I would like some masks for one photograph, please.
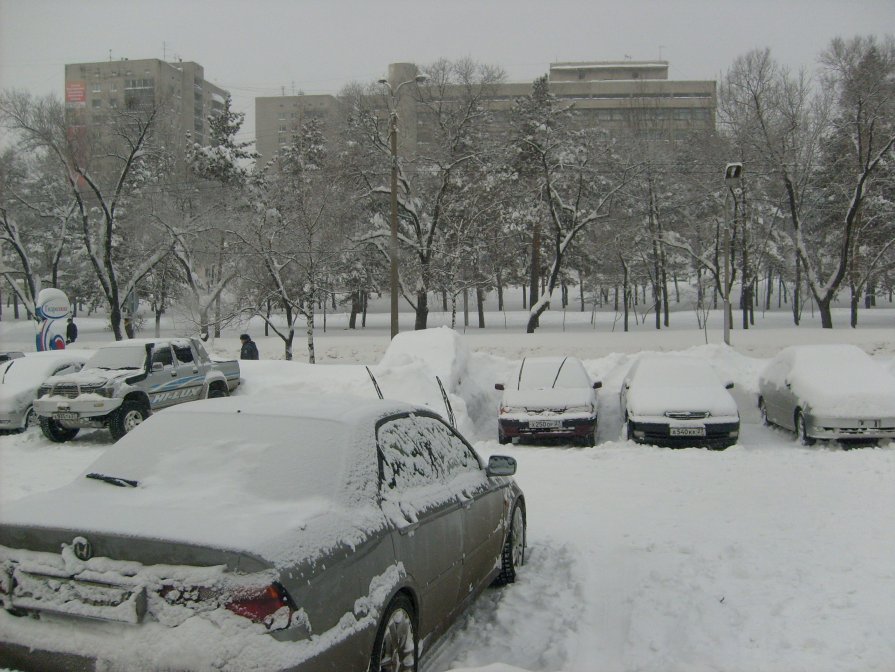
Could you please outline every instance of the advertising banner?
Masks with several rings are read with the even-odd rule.
[[[66,320],[70,315],[70,304],[66,294],[61,290],[54,288],[48,288],[40,291],[38,295],[35,310],[38,319],[39,331],[36,337],[36,351],[60,350],[65,348],[65,340]]]
[[[74,80],[65,83],[65,101],[67,107],[86,107],[86,82],[83,80]]]

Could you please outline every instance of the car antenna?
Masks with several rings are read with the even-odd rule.
[[[383,395],[373,374],[369,367],[370,366],[365,366],[367,372],[374,386],[380,400],[384,399]]]
[[[524,357],[520,366],[519,371],[517,383],[517,390],[522,388],[521,387],[521,379],[526,359]]]

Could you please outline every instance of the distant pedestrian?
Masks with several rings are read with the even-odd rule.
[[[72,318],[70,317],[67,324],[66,331],[66,343],[69,344],[73,343],[76,341],[78,334],[78,329]]]
[[[240,356],[240,360],[259,360],[259,352],[255,343],[248,334],[241,334],[240,339],[242,344]]]

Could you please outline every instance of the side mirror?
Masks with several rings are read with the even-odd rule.
[[[496,455],[492,455],[489,459],[486,471],[487,476],[491,477],[502,476],[511,476],[516,473],[517,463],[515,459],[508,456]]]
[[[602,388],[602,383],[601,381],[597,381],[593,383],[593,389],[598,389]]]
[[[725,385],[725,389],[733,389],[734,387],[734,382],[730,381],[727,381]]]
[[[505,388],[503,383],[496,383],[494,387],[495,389],[496,390],[503,391]]]

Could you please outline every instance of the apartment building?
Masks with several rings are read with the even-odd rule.
[[[184,138],[188,131],[196,142],[207,143],[209,133],[208,116],[223,109],[228,92],[206,80],[203,67],[199,63],[182,61],[170,62],[157,59],[142,59],[132,60],[125,58],[98,62],[65,64],[65,104],[69,128],[80,127],[102,137],[103,127],[109,127],[123,109],[135,106],[159,105],[165,108],[165,117],[173,134]]]
[[[548,81],[551,93],[575,110],[574,122],[584,127],[595,127],[617,132],[630,130],[645,136],[676,137],[695,131],[714,130],[717,98],[715,81],[668,80],[668,61],[626,61],[558,62],[549,64]],[[295,130],[309,117],[326,118],[337,114],[337,99],[330,95],[256,97],[256,147],[264,161],[273,158],[280,147],[289,143]],[[406,93],[399,97],[400,151],[413,151],[418,143],[425,143],[431,133],[426,116]],[[506,126],[506,120],[515,100],[531,93],[531,81],[506,83],[496,86],[487,104],[494,114],[493,126],[496,133]],[[412,81],[420,72],[413,63],[394,63],[389,66],[388,82],[394,89],[402,83]]]

